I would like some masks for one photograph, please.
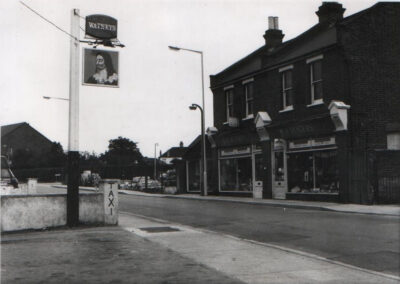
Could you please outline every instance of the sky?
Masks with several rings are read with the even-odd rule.
[[[118,19],[118,39],[127,47],[111,49],[119,52],[119,88],[111,88],[79,85],[79,150],[100,154],[107,150],[109,140],[121,136],[136,141],[143,156],[154,157],[155,150],[164,152],[182,142],[187,146],[200,134],[201,128],[200,112],[188,110],[192,103],[202,104],[201,77],[201,60],[199,54],[168,49],[169,45],[202,51],[204,55],[204,73],[206,128],[213,125],[213,107],[209,76],[218,73],[265,44],[263,35],[268,28],[268,16],[279,16],[279,27],[285,35],[284,41],[294,38],[318,22],[315,12],[323,2],[315,0],[114,0],[81,1],[43,0],[23,0],[24,3],[65,31],[70,32],[71,9],[79,9],[81,17],[80,27],[85,27],[85,16],[93,14],[104,14]],[[68,101],[52,99],[46,101],[43,96],[69,98],[69,66],[70,40],[69,36],[42,19],[16,0],[2,0],[0,4],[0,48],[3,66],[0,78],[0,125],[26,122],[51,140],[62,144],[64,150],[68,150],[68,120],[69,110]],[[363,0],[340,0],[347,16],[372,6],[377,1]],[[90,47],[81,43],[81,48]],[[85,34],[81,32],[81,40]]]

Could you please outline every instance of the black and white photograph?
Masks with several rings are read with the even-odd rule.
[[[83,51],[84,58],[83,63],[83,84],[91,85],[104,86],[109,86],[118,87],[118,52],[108,51],[109,50],[89,49],[85,48]]]
[[[0,283],[133,283],[142,284],[190,283],[309,284],[400,283],[400,1],[352,0],[84,0],[2,0],[0,4],[1,17],[0,50],[2,56],[0,118],[0,234]]]

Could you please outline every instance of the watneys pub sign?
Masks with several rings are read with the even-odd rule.
[[[101,39],[113,39],[117,38],[117,20],[111,17],[104,15],[96,14],[92,15],[86,16],[86,24],[85,28],[86,32],[86,36],[89,37]]]

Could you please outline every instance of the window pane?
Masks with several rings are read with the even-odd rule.
[[[285,89],[290,88],[292,88],[292,71],[290,70],[285,72],[284,71],[285,81]]]
[[[338,192],[339,187],[339,183],[337,163],[337,151],[323,151],[314,153],[315,165],[316,188],[319,189],[319,192]]]
[[[285,92],[286,96],[286,106],[290,106],[293,105],[293,101],[294,101],[293,97],[293,93],[291,89],[289,90],[288,90]]]
[[[323,96],[322,91],[322,82],[318,82],[313,84],[314,92],[314,100],[322,99]]]
[[[288,154],[288,184],[290,192],[309,192],[312,190],[314,182],[313,181],[313,156],[312,152],[305,152],[303,153],[292,153]]]
[[[398,133],[391,133],[387,134],[387,146],[388,150],[400,150],[400,132]]]
[[[239,190],[242,191],[252,191],[252,167],[251,158],[249,157],[247,158],[243,158],[237,159],[238,163],[238,174]]]
[[[312,69],[313,81],[323,80],[322,79],[322,65],[321,61],[317,61],[312,64]]]
[[[249,83],[245,85],[246,87],[246,94],[247,98],[245,99],[249,100],[247,99],[251,99],[253,98],[253,94],[254,90],[253,83]]]
[[[249,115],[253,114],[253,101],[248,101],[247,104],[247,115]]]
[[[236,161],[235,159],[222,159],[224,160],[220,160],[220,179],[221,191],[235,191],[239,188],[237,188],[236,179],[236,170],[237,166]]]
[[[233,115],[233,105],[230,105],[228,109],[228,117],[232,117]]]

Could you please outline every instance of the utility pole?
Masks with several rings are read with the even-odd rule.
[[[67,196],[67,225],[71,227],[79,225],[79,181],[80,177],[79,164],[79,67],[80,47],[79,36],[80,38],[79,9],[72,9],[71,14],[71,34],[72,36],[70,42],[70,69],[69,92],[69,132],[68,155],[68,173]]]

